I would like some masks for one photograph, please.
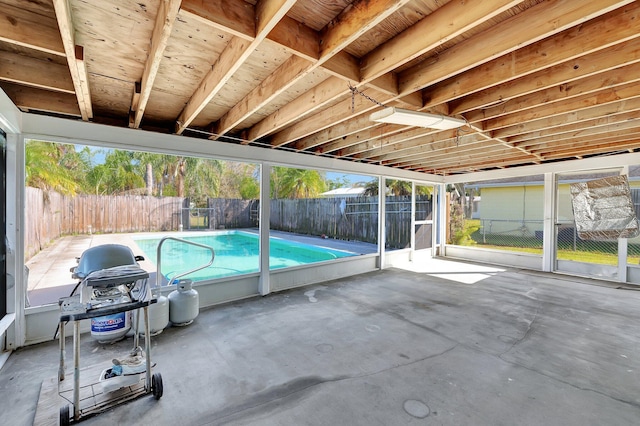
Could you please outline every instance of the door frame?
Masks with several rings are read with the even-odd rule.
[[[417,254],[429,254],[430,257],[434,257],[436,245],[435,243],[437,233],[434,225],[435,223],[433,219],[437,211],[437,197],[436,195],[437,185],[433,184],[413,181],[412,184],[412,197],[411,201],[412,205],[411,220],[411,244],[410,260],[414,260]],[[427,186],[432,188],[431,219],[420,220],[416,220],[416,186]],[[423,249],[416,250],[415,231],[416,225],[431,225],[431,240],[432,242],[431,247]]]

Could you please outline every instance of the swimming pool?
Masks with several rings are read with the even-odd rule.
[[[193,273],[187,276],[195,281],[225,277],[255,272],[259,272],[259,240],[258,235],[241,231],[222,231],[198,236],[178,236],[179,238],[212,247],[215,251],[215,259],[213,264],[207,268]],[[270,237],[270,255],[269,264],[271,270],[307,264],[357,255],[355,253],[314,246],[274,237]],[[186,244],[173,240],[167,240],[162,247],[162,274],[169,279],[183,272],[207,263],[210,258],[210,252],[199,247]],[[133,239],[144,254],[146,259],[157,264],[157,247],[162,237],[137,237]]]

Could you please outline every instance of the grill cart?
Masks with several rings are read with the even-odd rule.
[[[158,373],[152,373],[152,366],[150,354],[150,332],[148,307],[157,301],[152,297],[148,281],[149,274],[138,266],[134,259],[133,263],[93,271],[86,274],[73,275],[81,278],[80,293],[60,300],[60,328],[59,336],[60,362],[58,376],[58,394],[73,405],[66,404],[60,408],[60,425],[66,425],[100,413],[131,400],[152,393],[155,399],[160,399],[163,393],[162,376]],[[122,358],[110,361],[111,368],[102,368],[93,380],[80,380],[80,320],[102,318],[105,323],[113,315],[141,309],[144,313],[144,331],[145,340],[144,351],[138,345],[138,325],[134,337],[134,347],[131,353]],[[65,329],[63,325],[68,322],[73,322],[73,355],[74,363],[73,386],[69,387],[65,379]],[[125,250],[131,251],[125,246],[116,246]],[[104,295],[113,294],[112,299]],[[108,249],[114,250],[113,244]],[[140,315],[135,315],[139,322]]]

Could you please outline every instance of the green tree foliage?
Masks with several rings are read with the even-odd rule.
[[[30,141],[26,144],[25,153],[26,185],[46,190],[53,190],[68,195],[74,195],[83,190],[82,181],[77,178],[89,168],[90,161],[87,150],[77,154],[74,145],[60,144],[53,144],[41,141]]]
[[[392,179],[386,179],[387,195],[394,196],[406,196],[411,195],[412,187],[412,183],[408,181]],[[378,185],[378,179],[374,179],[366,183],[364,195],[369,196],[377,196],[379,192]],[[431,195],[431,187],[427,186],[417,185],[416,195]]]
[[[340,188],[349,187],[350,185],[349,180],[344,176],[340,177],[339,177],[332,180],[327,180],[326,183],[326,190],[328,191]]]
[[[260,194],[260,189],[258,181],[254,178],[250,176],[244,176],[241,181],[239,191],[240,197],[245,200],[258,199]]]
[[[198,206],[206,207],[207,198],[212,197],[217,197],[219,188],[219,183],[220,173],[223,167],[222,162],[218,160],[188,157],[184,157],[177,161],[177,170],[175,175],[178,180],[178,196],[182,197],[187,196]]]
[[[271,193],[272,198],[312,198],[317,196],[326,190],[326,185],[324,177],[319,171],[308,169],[300,169],[284,167],[273,167],[271,175]]]
[[[96,195],[111,195],[135,192],[141,193],[145,186],[144,178],[139,173],[136,167],[138,163],[133,152],[117,150],[112,150],[106,155],[104,164],[95,165],[87,176],[87,180]]]
[[[106,149],[79,148],[75,146],[45,142],[34,141],[27,144],[27,185],[55,190],[67,194],[86,193],[100,195],[135,194],[154,196],[171,196],[188,197],[197,207],[205,207],[207,198],[214,197],[255,199],[260,196],[259,169],[255,164],[153,153]],[[318,196],[329,188],[335,188],[349,185],[346,178],[328,181],[322,171],[274,166],[270,178],[273,198],[310,198]]]
[[[477,244],[472,238],[471,235],[479,229],[480,225],[479,221],[475,221],[465,220],[464,209],[463,205],[457,202],[452,202],[450,210],[450,217],[449,224],[450,230],[449,239],[449,243],[456,245],[460,245],[467,246]]]

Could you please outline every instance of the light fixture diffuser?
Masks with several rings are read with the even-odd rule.
[[[371,121],[421,127],[444,130],[457,128],[466,124],[465,120],[446,116],[427,113],[392,107],[387,107],[379,111],[374,112],[370,116]]]

